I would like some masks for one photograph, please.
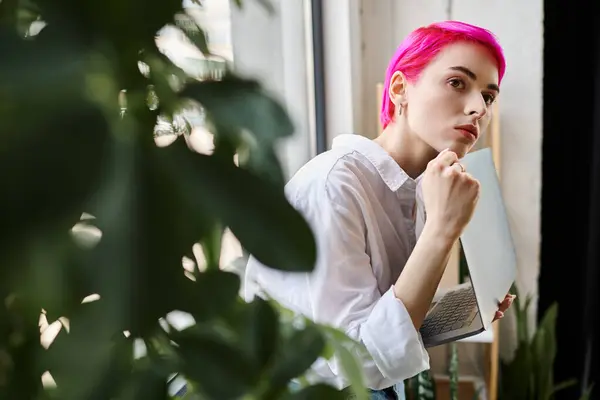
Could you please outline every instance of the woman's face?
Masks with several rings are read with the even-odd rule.
[[[407,83],[401,75],[392,80],[392,85],[401,83],[400,94],[394,98],[397,107],[403,105],[403,117],[410,131],[438,152],[450,147],[461,158],[470,150],[488,126],[491,118],[492,104],[499,93],[498,82],[498,71],[495,60],[489,50],[478,44],[462,42],[446,46],[438,55],[422,72],[415,83]]]

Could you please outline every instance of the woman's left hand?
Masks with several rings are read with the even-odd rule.
[[[509,308],[516,297],[515,295],[507,294],[503,301],[499,304],[499,308],[495,315],[493,322],[500,319],[504,317],[504,314],[508,308]]]

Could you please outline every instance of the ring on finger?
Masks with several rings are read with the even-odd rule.
[[[466,172],[466,170],[464,166],[460,163],[459,162],[455,162],[454,164],[453,162],[453,166],[455,165],[459,167],[460,168],[460,172]]]

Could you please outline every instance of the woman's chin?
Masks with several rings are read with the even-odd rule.
[[[464,157],[470,150],[472,147],[459,142],[452,142],[450,143],[445,143],[445,145],[441,146],[436,146],[435,149],[436,149],[438,153],[446,149],[448,149],[453,152],[457,155],[459,159]]]

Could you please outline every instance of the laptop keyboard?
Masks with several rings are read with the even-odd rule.
[[[438,303],[433,312],[428,315],[420,329],[421,335],[426,337],[437,335],[459,329],[466,326],[470,325],[476,315],[476,299],[472,287],[452,291],[445,295]]]

